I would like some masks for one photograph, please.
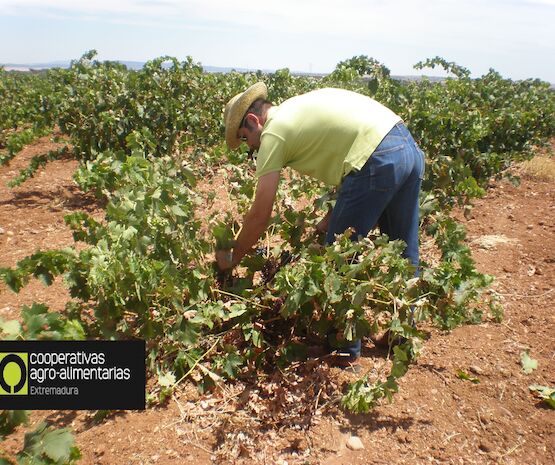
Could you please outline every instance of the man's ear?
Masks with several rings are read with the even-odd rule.
[[[248,113],[245,117],[246,123],[247,128],[251,129],[252,128],[257,128],[260,123],[259,117],[253,113]]]

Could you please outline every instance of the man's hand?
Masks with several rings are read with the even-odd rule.
[[[218,267],[221,271],[225,271],[229,270],[233,268],[233,254],[231,250],[217,250],[215,256]]]
[[[329,210],[325,217],[315,226],[316,230],[320,233],[327,233],[331,216],[332,210]]]

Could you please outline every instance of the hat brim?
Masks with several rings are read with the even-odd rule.
[[[237,135],[240,125],[249,107],[258,99],[267,99],[268,93],[266,84],[262,82],[258,82],[250,87],[245,91],[233,97],[228,103],[225,108],[224,114],[225,130],[225,137],[226,143],[230,149],[235,149],[239,147],[241,142]]]

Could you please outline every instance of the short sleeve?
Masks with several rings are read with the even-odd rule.
[[[279,171],[286,165],[286,152],[284,139],[278,135],[266,132],[263,135],[261,139],[261,144],[257,156],[256,177],[259,178],[272,172]]]

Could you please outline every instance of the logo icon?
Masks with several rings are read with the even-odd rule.
[[[0,353],[0,395],[28,395],[28,353]]]

